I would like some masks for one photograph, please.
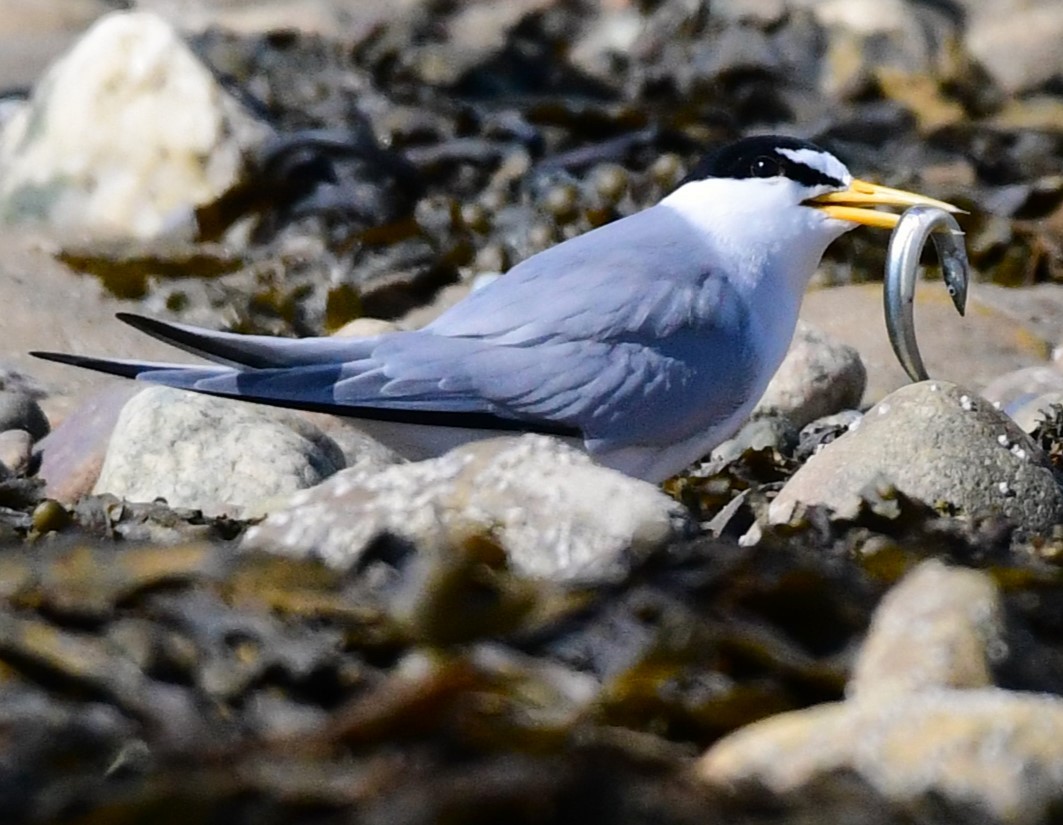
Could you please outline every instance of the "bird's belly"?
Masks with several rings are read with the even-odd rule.
[[[735,433],[747,418],[757,398],[748,401],[725,418],[717,420],[705,426],[683,439],[669,443],[642,444],[591,451],[595,461],[602,465],[655,484],[665,481],[706,456],[717,446]]]
[[[350,420],[352,424],[375,440],[386,446],[407,460],[418,461],[436,457],[464,444],[499,437],[519,435],[519,431],[441,426],[354,418]],[[559,439],[581,450],[585,450],[583,439],[566,437]]]

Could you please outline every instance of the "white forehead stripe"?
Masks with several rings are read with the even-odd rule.
[[[817,170],[847,185],[851,182],[852,176],[848,169],[834,156],[825,152],[806,148],[795,149],[781,148],[777,152],[795,162],[800,163]]]

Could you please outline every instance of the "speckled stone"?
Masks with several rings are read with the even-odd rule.
[[[755,784],[778,794],[801,795],[802,788],[813,783],[819,790],[848,771],[854,772],[878,791],[900,813],[914,813],[928,806],[939,815],[934,821],[968,821],[971,807],[992,821],[1020,825],[1040,823],[1063,802],[1063,699],[1049,695],[1026,694],[991,688],[964,691],[936,689],[880,702],[831,704],[770,718],[745,728],[717,743],[698,764],[699,775],[713,785]],[[952,812],[952,818],[941,819],[941,811]]]
[[[824,505],[843,516],[854,513],[865,490],[891,484],[905,494],[933,505],[947,503],[966,516],[1003,515],[1026,533],[1044,533],[1063,520],[1063,494],[1039,447],[1009,418],[975,393],[945,381],[927,381],[901,388],[869,410],[857,427],[821,449],[788,481],[768,510],[770,522],[788,522],[798,503]]]
[[[491,531],[507,552],[514,569],[527,575],[562,580],[610,578],[627,570],[629,560],[681,534],[688,525],[683,508],[652,485],[595,465],[584,453],[546,436],[526,435],[470,443],[435,459],[388,468],[381,472],[343,471],[317,487],[291,496],[286,509],[276,510],[246,533],[242,547],[301,557],[315,556],[340,569],[354,565],[371,542],[385,531],[422,545],[459,541],[472,532]]]

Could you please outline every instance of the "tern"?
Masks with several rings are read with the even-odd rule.
[[[198,367],[37,351],[41,358],[211,395],[351,416],[373,437],[413,460],[435,456],[461,443],[498,435],[500,431],[538,431],[576,442],[600,464],[652,482],[662,482],[701,458],[736,431],[750,413],[789,349],[804,292],[828,245],[859,224],[893,229],[900,217],[879,207],[905,208],[921,204],[959,213],[959,208],[928,197],[855,179],[840,159],[812,143],[789,137],[756,135],[731,143],[704,157],[674,191],[649,208],[566,241],[526,259],[496,281],[473,293],[423,328],[362,338],[322,337],[295,339],[218,332],[124,313],[117,317],[146,333],[214,362]]]

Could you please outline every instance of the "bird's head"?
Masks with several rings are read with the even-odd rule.
[[[963,211],[957,206],[910,192],[856,179],[836,156],[804,139],[774,135],[741,138],[711,153],[698,163],[664,202],[672,205],[693,222],[707,227],[729,224],[733,238],[758,232],[762,237],[803,236],[816,246],[827,243],[861,224],[892,230],[901,217],[897,213],[880,211],[882,206],[903,209],[919,204],[935,206],[956,214]]]
[[[919,204],[934,206],[953,213],[963,211],[953,205],[915,193],[886,187],[855,178],[836,156],[808,141],[782,136],[756,136],[742,139],[721,147],[698,163],[666,201],[674,202],[688,217],[704,208],[706,223],[720,222],[723,213],[755,225],[762,233],[810,233],[829,241],[860,224],[891,229],[897,225],[900,215],[894,212],[881,211],[881,207],[903,209]]]
[[[855,179],[844,164],[831,153],[807,141],[781,136],[756,136],[742,139],[717,149],[700,162],[660,206],[679,214],[695,235],[690,248],[701,249],[712,270],[726,272],[730,280],[752,290],[762,283],[789,284],[790,303],[796,306],[829,243],[860,225],[894,228],[901,216],[881,208],[905,209],[921,203],[955,213],[962,210],[932,198]]]

